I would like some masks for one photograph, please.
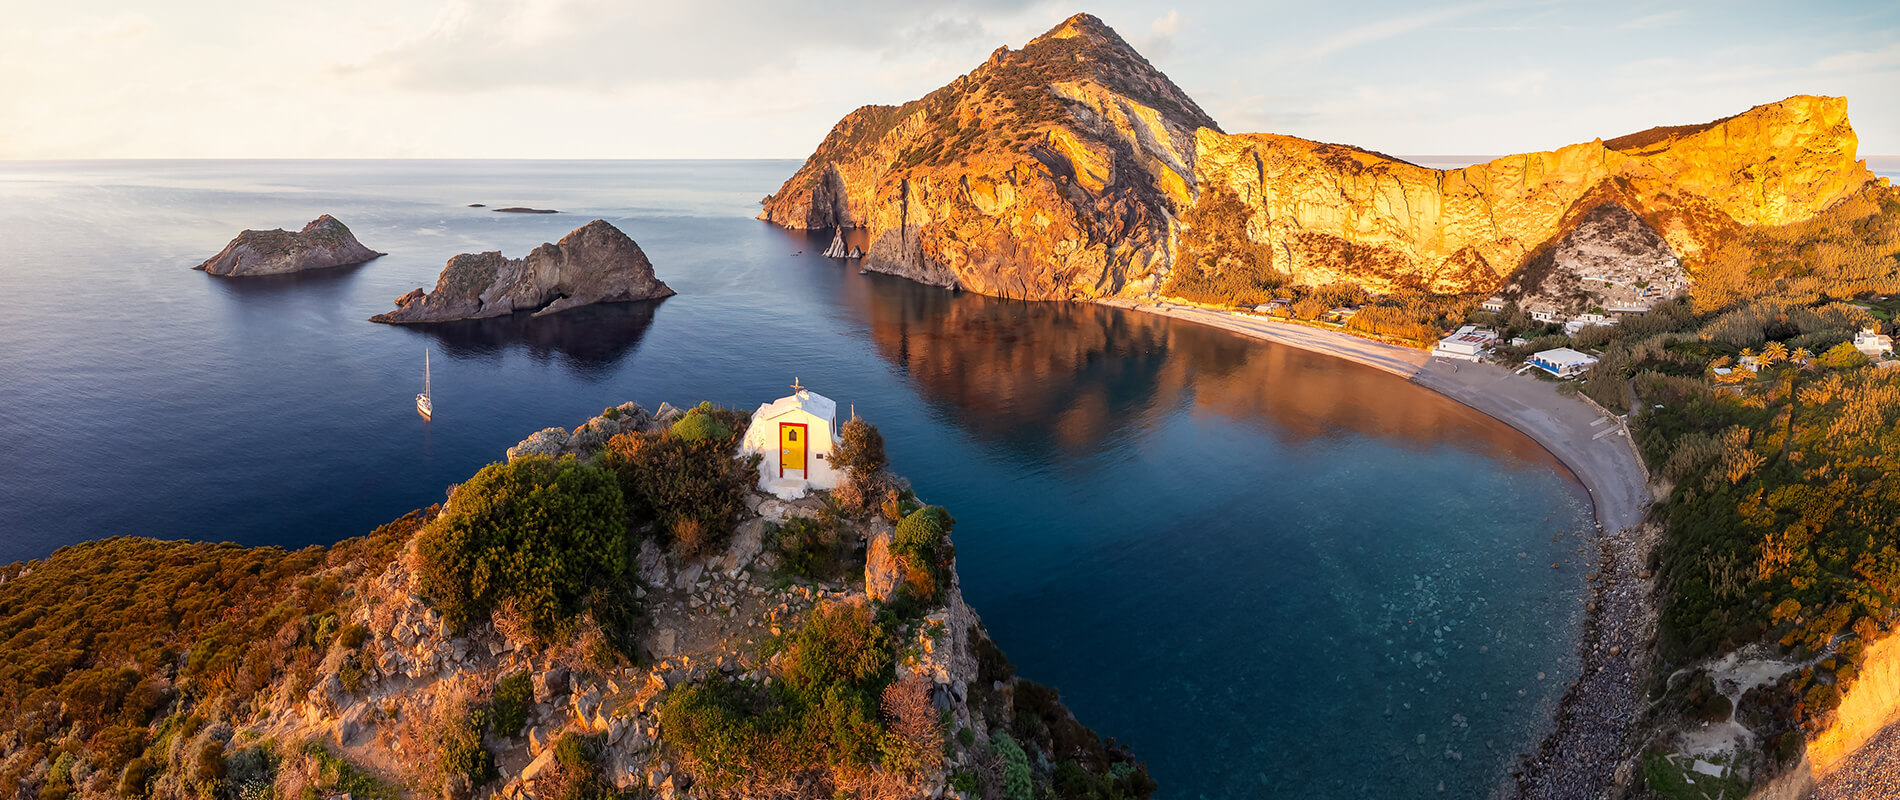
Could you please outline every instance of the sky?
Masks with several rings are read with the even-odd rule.
[[[911,100],[973,68],[999,45],[1019,46],[1078,10],[1094,13],[1119,31],[1231,132],[1275,132],[1400,154],[1501,154],[1547,149],[1660,125],[1704,122],[1799,93],[1847,96],[1863,155],[1900,154],[1900,2],[1644,2],[1637,0],[1466,2],[1177,2],[998,0],[389,0],[169,0],[164,3],[0,0],[0,159],[131,158],[804,158],[843,114],[860,105]]]

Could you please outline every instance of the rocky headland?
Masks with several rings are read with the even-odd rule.
[[[244,230],[221,251],[195,268],[213,275],[234,277],[279,274],[359,264],[383,255],[362,245],[344,223],[326,214],[306,224],[298,233],[282,230]]]
[[[624,403],[573,429],[540,430],[449,494],[446,504],[411,514],[363,538],[297,552],[119,538],[65,549],[46,560],[0,567],[0,606],[16,648],[0,654],[1,696],[35,709],[0,723],[0,788],[11,796],[587,798],[804,798],[1147,797],[1156,787],[1132,755],[1081,726],[1052,689],[1020,679],[960,594],[947,512],[921,503],[882,463],[881,437],[852,460],[851,484],[887,493],[821,492],[791,503],[757,491],[756,461],[733,458],[744,413]],[[42,669],[38,649],[17,646],[49,632],[136,630],[136,642],[86,635]],[[530,599],[575,578],[575,567],[594,574],[582,595],[542,606]],[[50,607],[44,597],[90,595],[110,603]],[[470,557],[502,571],[459,572]],[[611,538],[606,550],[579,532],[583,527]],[[42,699],[74,697],[63,709],[42,708]],[[494,610],[469,614],[478,598]]]
[[[864,106],[841,120],[802,167],[764,202],[760,219],[798,229],[863,228],[869,233],[864,268],[986,294],[1032,299],[1170,296],[1182,275],[1236,272],[1311,286],[1347,280],[1375,292],[1411,289],[1442,293],[1492,291],[1604,206],[1620,208],[1656,235],[1637,235],[1655,261],[1693,257],[1736,230],[1801,222],[1879,182],[1857,156],[1843,98],[1796,96],[1706,124],[1662,128],[1449,170],[1430,169],[1364,149],[1273,134],[1227,134],[1183,92],[1099,19],[1082,13],[1019,49],[1000,48],[985,63],[925,97],[899,106]]]
[[[510,260],[497,251],[453,256],[444,268],[434,289],[425,293],[420,287],[396,300],[397,310],[373,316],[370,321],[395,324],[429,323],[495,317],[526,311],[538,317],[593,303],[635,301],[673,296],[674,292],[655,276],[652,264],[633,240],[605,220],[594,220],[563,237],[559,243],[542,244],[524,258]]]

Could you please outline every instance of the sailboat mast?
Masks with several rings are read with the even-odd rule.
[[[430,395],[430,381],[429,352],[425,348],[425,380],[424,395]]]

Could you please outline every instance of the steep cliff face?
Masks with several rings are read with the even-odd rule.
[[[326,214],[310,222],[295,234],[281,229],[243,231],[219,253],[195,268],[218,276],[245,276],[279,274],[357,264],[385,255],[362,245],[343,223]]]
[[[518,311],[534,311],[537,317],[592,303],[632,301],[672,296],[675,292],[655,277],[651,263],[634,241],[605,220],[595,220],[563,237],[559,243],[543,244],[523,259],[507,259],[498,251],[453,256],[438,278],[436,288],[426,294],[419,288],[397,300],[397,310],[372,317],[371,321],[397,324],[438,322],[503,316]]]
[[[920,100],[903,105],[862,107],[840,122],[801,169],[765,202],[760,218],[793,228],[861,227],[869,230],[866,268],[993,295],[1041,299],[1167,294],[1167,277],[1179,262],[1191,210],[1202,202],[1240,203],[1243,215],[1218,214],[1259,251],[1247,268],[1312,286],[1345,279],[1379,292],[1403,287],[1448,292],[1489,290],[1599,205],[1615,202],[1638,215],[1681,257],[1690,258],[1735,228],[1803,221],[1875,180],[1856,156],[1844,98],[1794,97],[1709,124],[1666,128],[1500,159],[1458,170],[1434,170],[1361,149],[1270,134],[1226,134],[1179,89],[1094,16],[1078,15],[1017,51],[1001,48],[984,65]]]
[[[862,227],[870,232],[865,268],[994,295],[1039,299],[1099,296],[1130,291],[1130,283],[1151,288],[1154,271],[1167,263],[1170,217],[1192,198],[1195,130],[1218,127],[1190,98],[1092,15],[1077,15],[1019,50],[999,49],[983,65],[920,100],[897,106],[865,106],[841,121],[802,168],[765,202],[760,218],[793,228]]]
[[[1874,177],[1856,157],[1845,99],[1797,96],[1706,125],[1654,130],[1618,139],[1573,145],[1553,151],[1509,156],[1458,170],[1431,170],[1367,151],[1269,134],[1225,135],[1209,131],[1200,132],[1197,182],[1202,190],[1223,189],[1235,192],[1252,211],[1249,235],[1273,245],[1274,268],[1307,285],[1350,280],[1380,292],[1406,286],[1441,292],[1486,291],[1517,270],[1534,251],[1572,229],[1599,205],[1620,204],[1657,230],[1675,254],[1693,258],[1717,238],[1743,226],[1778,225],[1808,219],[1859,190]]]

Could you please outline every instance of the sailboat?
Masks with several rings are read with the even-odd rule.
[[[432,419],[432,397],[430,387],[430,374],[428,352],[425,348],[425,378],[423,391],[416,396],[416,410],[426,419]]]

